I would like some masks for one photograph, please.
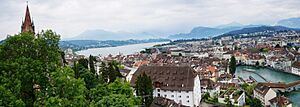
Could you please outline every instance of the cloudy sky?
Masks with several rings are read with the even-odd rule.
[[[101,29],[111,31],[123,31],[135,33],[140,32],[154,32],[166,35],[189,31],[196,26],[214,26],[234,22],[238,22],[244,24],[272,24],[281,19],[293,17],[300,17],[300,0],[29,0],[30,10],[37,30],[46,29],[52,29],[63,36],[61,38],[67,38],[79,35],[81,33],[86,30]],[[26,4],[26,0],[0,0],[0,39],[4,39],[9,34],[15,34],[19,32],[22,20],[24,17]]]

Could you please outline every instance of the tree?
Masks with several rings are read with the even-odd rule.
[[[70,68],[66,67],[64,68],[59,69],[55,72],[51,73],[51,79],[52,77],[51,83],[48,90],[47,91],[47,95],[38,92],[38,97],[39,95],[41,99],[37,100],[35,103],[36,106],[39,106],[44,105],[43,103],[45,99],[45,105],[49,105],[49,106],[55,104],[53,105],[70,106],[82,106],[87,105],[87,102],[85,96],[85,92],[87,91],[85,86],[85,82],[81,79],[78,79],[74,78],[74,71]]]
[[[118,77],[115,81],[109,84],[100,84],[95,88],[91,89],[90,93],[89,97],[90,96],[92,100],[91,102],[91,106],[107,106],[126,107],[130,107],[136,105],[140,105],[140,100],[133,95],[133,91],[131,88],[129,83],[119,78]]]
[[[138,76],[138,77],[135,84],[136,84],[135,89],[136,87],[136,94],[137,96],[141,96],[142,97],[142,101],[143,105],[147,106],[145,107],[150,107],[151,104],[153,100],[153,91],[152,82],[151,78],[144,73],[142,75]]]
[[[25,107],[25,103],[20,99],[19,99],[9,90],[5,89],[5,87],[1,86],[0,87],[0,106],[12,106]]]
[[[19,82],[20,86],[13,94],[19,98],[24,102],[26,106],[33,106],[33,105],[37,98],[36,95],[36,90],[41,90],[38,92],[45,93],[49,83],[49,74],[54,71],[57,67],[61,65],[61,55],[60,50],[58,46],[59,42],[59,35],[58,35],[50,30],[46,30],[48,31],[43,31],[36,35],[30,32],[22,33],[12,36],[6,39],[4,43],[0,47],[0,54],[1,70],[6,73],[1,74],[1,77],[7,78],[7,81],[4,79],[8,84],[4,87],[9,90],[14,90],[14,83]]]
[[[257,61],[256,60],[255,66],[259,66],[261,64]]]
[[[230,59],[230,63],[229,68],[231,74],[234,75],[234,74],[236,70],[236,60],[234,56],[233,55]]]
[[[232,107],[233,106],[232,103],[228,97],[226,97],[224,101],[225,103],[226,101],[226,107]]]
[[[109,66],[104,65],[105,76],[110,77],[110,72],[117,76],[109,83],[103,83],[100,77],[87,68],[89,63],[87,59],[82,59],[78,62],[75,62],[73,69],[63,66],[62,61],[62,53],[58,46],[59,42],[59,35],[58,35],[50,30],[47,30],[35,35],[31,33],[21,33],[7,38],[0,46],[0,106],[15,106],[19,107],[48,106],[73,106],[77,107],[92,106],[99,104],[99,106],[109,104],[117,106],[121,105],[128,106],[139,105],[140,101],[138,97],[134,97],[130,84],[117,78],[120,77],[119,66],[120,64],[115,63],[109,64]]]
[[[204,100],[208,100],[208,99],[210,96],[208,92],[206,92],[203,97]]]
[[[78,60],[79,69],[84,69],[82,68],[88,69],[88,67],[89,61],[87,59],[83,58],[82,58]]]
[[[259,99],[255,98],[250,98],[246,100],[246,104],[250,105],[250,107],[263,107],[262,103]]]
[[[94,62],[96,61],[96,58],[94,56],[90,55],[89,58],[89,64],[90,70],[93,74],[97,74],[96,73]]]

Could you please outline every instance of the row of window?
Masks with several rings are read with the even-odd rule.
[[[160,89],[157,89],[157,92],[160,92]],[[186,91],[186,93],[189,93],[189,91]],[[173,90],[170,92],[175,92]],[[163,91],[166,92],[166,90]],[[181,91],[178,92],[181,93]]]
[[[160,93],[158,93],[158,97],[160,97]],[[164,97],[166,98],[167,96],[165,93]],[[172,98],[174,98],[174,95],[171,95]],[[186,96],[186,98],[189,98],[189,96]],[[181,98],[181,94],[180,96],[177,97]]]

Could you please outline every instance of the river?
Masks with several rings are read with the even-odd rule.
[[[250,66],[239,66],[236,68],[236,72],[235,75],[243,78],[244,79],[249,79],[249,76],[251,76],[257,80],[259,82],[266,82],[261,77],[254,73],[250,72],[244,71],[246,69],[250,69],[255,70],[255,72],[264,77],[267,81],[276,82],[286,82],[284,83],[292,82],[298,80],[300,80],[300,76],[296,76],[288,73],[283,72],[270,69],[266,68],[258,68]],[[294,104],[300,106],[300,90],[293,92],[288,94],[287,96],[293,103]]]
[[[152,43],[146,43],[136,44],[128,45],[113,47],[97,48],[93,48],[85,50],[83,50],[76,52],[77,54],[81,55],[90,56],[88,55],[99,56],[97,55],[106,56],[110,54],[113,55],[118,55],[119,53],[123,53],[121,54],[126,55],[131,54],[139,52],[144,49],[147,48],[149,48],[155,45],[160,44],[167,43],[169,42],[156,42]]]

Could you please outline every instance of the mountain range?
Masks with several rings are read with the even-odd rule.
[[[209,27],[199,26],[194,28],[188,33],[181,33],[170,35],[166,38],[174,40],[181,39],[195,39],[213,37],[236,31],[236,32],[240,32],[239,30],[245,31],[241,29],[247,28],[257,27],[264,26],[272,26],[270,25],[244,25],[237,22],[233,22],[231,23],[217,26],[213,27]],[[136,39],[140,40],[145,39],[149,39],[162,38],[163,34],[152,32],[147,32],[133,33],[118,31],[120,32],[114,32],[98,29],[94,29],[96,30],[87,30],[76,36],[72,38],[64,39],[65,40],[102,40],[100,41],[107,40],[121,40]],[[291,28],[300,28],[300,17],[298,18],[292,18],[280,20],[274,25],[276,26],[281,26]],[[250,31],[248,30],[246,29],[246,31]],[[257,30],[256,28],[253,29]],[[265,28],[267,27],[262,27]]]
[[[293,18],[285,19],[278,21],[276,25],[277,25],[293,28],[300,28],[300,17],[296,18]]]
[[[133,33],[125,32],[121,31],[117,32],[108,31],[100,29],[95,29],[97,30],[87,30],[83,32],[77,36],[76,36],[72,38],[68,38],[63,40],[103,40],[123,40],[136,39],[140,40],[145,39],[149,39],[160,38],[158,33],[147,32]]]

